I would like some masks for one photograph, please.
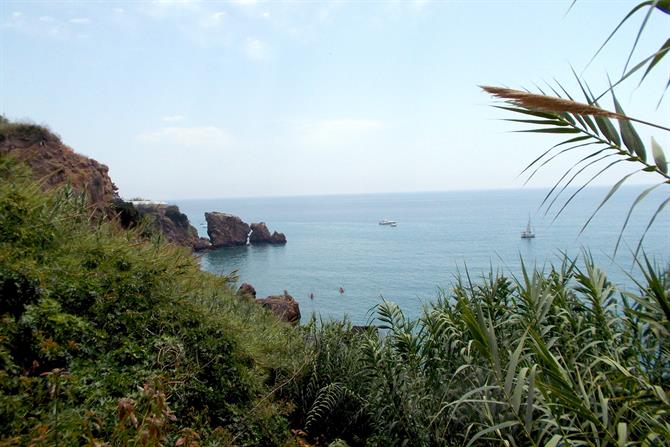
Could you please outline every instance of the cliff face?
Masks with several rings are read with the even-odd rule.
[[[76,153],[69,147],[61,142],[59,137],[43,127],[31,124],[17,123],[11,123],[0,116],[0,154],[9,154],[28,164],[37,177],[46,189],[67,183],[73,187],[77,192],[85,194],[90,206],[109,215],[110,205],[117,196],[116,189],[108,174],[108,167],[92,159]]]
[[[163,233],[170,242],[197,250],[202,250],[210,247],[211,245],[207,239],[199,237],[196,229],[190,223],[187,216],[180,212],[179,208],[174,205],[152,204],[144,204],[135,206],[141,215],[148,215],[153,221],[156,228]]]

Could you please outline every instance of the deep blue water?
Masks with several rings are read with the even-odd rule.
[[[520,257],[529,265],[545,266],[559,261],[561,250],[574,257],[586,248],[614,282],[629,287],[633,284],[626,274],[633,266],[631,253],[654,210],[667,195],[667,189],[646,199],[634,214],[625,235],[625,244],[613,260],[612,256],[617,237],[629,206],[642,189],[638,187],[622,188],[602,210],[580,237],[579,230],[608,191],[604,188],[592,188],[583,191],[554,223],[554,212],[546,216],[538,208],[547,191],[535,189],[264,198],[187,200],[174,201],[204,236],[204,211],[231,212],[249,223],[264,221],[272,231],[284,232],[288,240],[286,246],[250,246],[220,249],[205,253],[201,258],[202,269],[219,274],[238,273],[240,282],[249,282],[256,288],[259,297],[281,293],[285,289],[299,301],[304,322],[314,311],[324,317],[341,318],[346,314],[354,323],[366,323],[368,311],[383,298],[398,303],[409,317],[420,316],[422,304],[435,299],[440,288],[448,289],[458,273],[466,270],[476,278],[494,269],[513,276],[520,272]],[[646,253],[662,265],[670,264],[670,210],[669,206],[658,216],[643,245]],[[520,234],[530,215],[537,238],[530,240],[521,239]],[[398,227],[379,226],[378,222],[386,218],[396,220]]]

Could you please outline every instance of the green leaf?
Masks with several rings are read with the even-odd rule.
[[[617,433],[618,441],[617,443],[619,447],[625,447],[627,439],[628,439],[628,433],[627,426],[626,422],[619,422],[617,425]]]
[[[656,165],[664,174],[668,174],[668,164],[665,157],[663,150],[653,137],[651,139],[651,144],[653,157]]]
[[[661,212],[670,202],[670,197],[661,203],[657,209],[648,223],[638,243],[634,256],[636,259],[642,244],[642,243],[649,229],[652,225],[657,217]]]
[[[542,118],[553,120],[559,118],[559,115],[547,112],[542,112],[521,108],[517,107],[503,106],[492,106],[504,110],[511,111],[516,113],[520,113]]]
[[[561,435],[556,434],[543,446],[546,447],[555,447],[565,438]]]
[[[556,201],[566,188],[584,171],[591,166],[607,158],[615,156],[615,154],[610,153],[589,162],[582,167],[565,183],[557,194],[556,194],[547,207],[545,211],[546,216]],[[602,149],[583,158],[574,165],[568,170],[564,174],[545,197],[540,206],[541,208],[550,196],[564,178],[575,168],[581,163],[596,156],[608,149]]]
[[[624,160],[619,159],[614,161],[610,163],[595,174],[586,182],[571,195],[570,197],[563,205],[557,213],[552,222],[554,222],[560,216],[563,211],[580,192],[594,180],[603,173],[610,168],[616,164]]]
[[[635,6],[621,21],[615,28],[598,50],[596,52],[589,62],[586,67],[588,67],[611,39],[625,22],[636,12],[643,7],[652,5],[655,2],[651,1],[645,1]]]
[[[557,144],[548,149],[527,166],[523,170],[519,175],[521,175],[534,165],[541,159],[545,156],[555,148],[562,145],[580,141],[591,138],[590,136],[578,136],[580,137],[575,137]]]
[[[633,203],[630,208],[626,217],[623,225],[620,231],[617,242],[615,246],[614,255],[616,255],[619,246],[625,229],[626,228],[630,218],[633,211],[640,202],[650,193],[655,189],[662,185],[666,183],[664,182],[655,185],[647,189],[640,194],[638,196]]]
[[[608,142],[612,143],[619,148],[621,144],[621,140],[616,130],[611,122],[609,118],[605,117],[598,116],[594,116],[596,123],[604,136],[607,138]]]
[[[517,382],[513,393],[511,398],[511,402],[512,408],[515,413],[518,413],[525,384],[525,379],[527,374],[529,370],[526,366],[520,370],[520,371],[517,377]]]
[[[478,439],[487,434],[499,431],[499,430],[519,425],[519,421],[509,421],[500,423],[479,432],[474,435],[470,440],[466,446],[467,447],[475,443]]]
[[[648,67],[641,79],[640,85],[646,77],[656,64],[667,54],[670,49],[670,37],[661,47],[655,54]]]
[[[604,144],[597,141],[591,141],[593,142],[584,143],[566,148],[563,149],[559,152],[553,155],[541,163],[529,176],[524,183],[525,186],[535,175],[540,169],[552,161],[552,160],[565,153],[582,147],[599,144]],[[567,172],[565,173],[561,179],[557,183],[559,184],[571,170],[572,168]],[[598,151],[601,152],[606,149]]]
[[[652,4],[644,18],[636,36],[633,46],[629,54],[624,67],[623,73],[625,73],[641,36],[652,13],[659,2],[659,0],[655,0]]]
[[[532,120],[510,119],[504,119],[504,121],[515,122],[530,124],[546,125],[563,126],[568,126],[569,124],[568,122],[557,120]]]
[[[524,333],[521,338],[518,345],[509,361],[505,380],[504,387],[505,394],[509,395],[511,391],[513,378],[514,378],[521,354],[523,350],[526,333]]]
[[[635,171],[625,176],[621,179],[612,187],[603,200],[597,208],[589,218],[580,230],[579,233],[580,234],[585,230],[588,225],[598,212],[611,197],[620,187],[626,180],[639,171]]]
[[[646,58],[640,62],[634,67],[630,69],[627,73],[618,80],[596,98],[595,99],[596,101],[600,99],[613,90],[613,88],[617,86],[621,83],[640,69],[644,67],[644,65],[655,57],[659,53],[654,53]]]
[[[534,406],[533,406],[535,395],[535,383],[536,369],[537,365],[533,365],[530,371],[529,378],[528,389],[524,422],[526,430],[529,434],[531,431],[532,419]]]
[[[543,128],[536,129],[515,131],[521,133],[547,133],[564,134],[568,134],[581,133],[578,129],[571,128],[567,128],[563,127],[564,128],[555,128],[541,129]]]
[[[637,155],[643,162],[646,161],[646,152],[643,144],[639,136],[630,121],[624,118],[618,118],[622,138],[626,147],[629,149],[629,153]],[[612,91],[612,96],[617,114],[626,115],[622,108]]]

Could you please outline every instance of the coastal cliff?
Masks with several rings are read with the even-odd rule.
[[[199,237],[196,228],[191,225],[187,216],[180,212],[179,208],[175,205],[157,204],[141,204],[135,206],[141,216],[145,216],[152,221],[155,229],[159,231],[172,243],[191,248],[196,251],[210,248],[212,245],[208,239]]]
[[[63,143],[58,136],[45,127],[29,123],[23,123],[11,122],[0,115],[0,154],[9,155],[27,164],[31,169],[36,179],[44,189],[48,190],[60,185],[68,184],[77,192],[85,195],[88,204],[97,212],[101,212],[111,217],[112,213],[111,202],[118,198],[117,189],[109,176],[107,166],[83,155],[75,153],[73,149]]]
[[[203,250],[212,246],[206,238],[198,237],[197,231],[190,223],[187,216],[175,205],[153,204],[134,205],[119,198],[116,187],[109,176],[108,167],[93,159],[77,153],[46,127],[30,123],[11,122],[0,115],[0,154],[10,156],[28,165],[35,179],[45,191],[64,185],[69,185],[76,193],[83,194],[89,207],[98,215],[117,220],[125,229],[136,225],[144,218],[151,220],[154,229],[162,233],[169,242],[196,250]]]

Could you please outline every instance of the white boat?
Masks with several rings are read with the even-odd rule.
[[[392,225],[397,225],[396,221],[384,219],[379,222],[379,225],[389,225],[394,226]]]
[[[521,233],[521,238],[526,239],[536,238],[531,226],[530,218],[530,216],[528,220],[527,226]]]

